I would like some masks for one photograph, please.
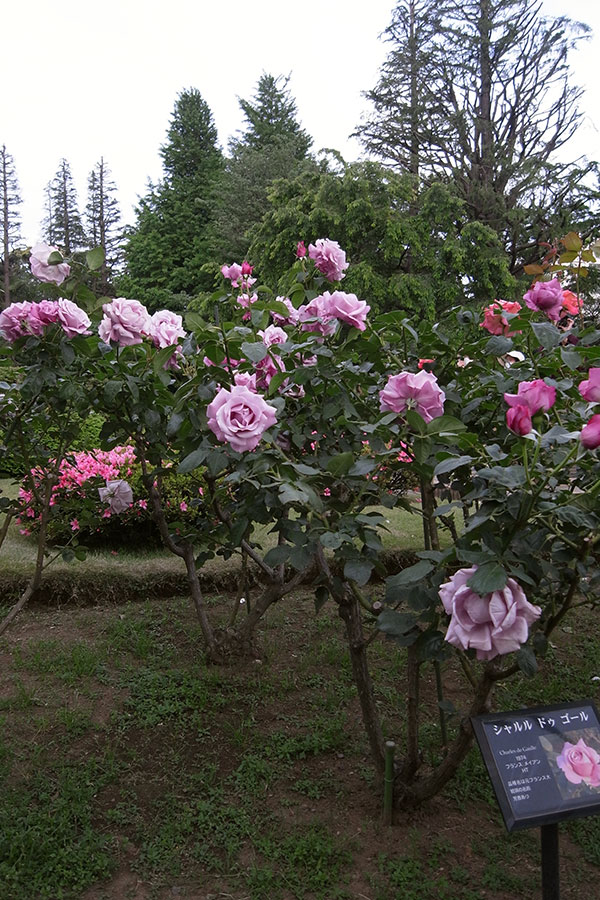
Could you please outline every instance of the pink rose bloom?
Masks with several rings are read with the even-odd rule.
[[[256,386],[258,390],[266,390],[270,384],[273,377],[281,372],[285,372],[285,366],[281,358],[277,355],[267,355],[264,359],[259,362],[256,367]]]
[[[329,314],[340,320],[349,324],[355,327],[361,331],[365,331],[365,325],[367,314],[370,310],[370,306],[367,305],[365,301],[360,301],[355,294],[351,294],[339,291],[336,291],[331,294],[327,292],[322,296],[327,299]]]
[[[415,409],[426,423],[443,414],[443,407],[445,399],[445,394],[438,384],[436,376],[429,372],[422,370],[416,374],[405,372],[389,377],[386,387],[380,392],[380,407],[381,411],[389,410],[401,414],[410,408]]]
[[[241,275],[246,277],[252,274],[254,267],[246,260],[244,260],[241,267]]]
[[[45,326],[55,323],[59,320],[59,308],[58,301],[50,300],[43,300],[36,304],[35,314],[41,323]]]
[[[242,319],[245,321],[251,318],[251,314],[249,310],[250,306],[258,300],[258,295],[255,293],[250,296],[248,292],[240,294],[237,298],[237,303],[248,311],[243,314]]]
[[[440,585],[439,594],[446,612],[451,618],[445,640],[462,649],[475,649],[478,660],[486,660],[518,650],[527,640],[529,627],[541,614],[541,608],[528,602],[522,589],[514,579],[508,578],[504,589],[481,596],[468,587],[467,582],[476,571],[478,566],[458,570],[446,583]]]
[[[89,334],[89,328],[91,321],[85,312],[73,302],[61,297],[58,301],[58,321],[62,327],[67,337],[71,338],[78,334]]]
[[[307,253],[306,247],[304,241],[299,241],[297,245],[296,252],[296,258],[300,259],[305,257]]]
[[[586,425],[582,429],[580,435],[580,440],[585,449],[589,449],[592,450],[600,447],[600,413],[592,416]]]
[[[286,332],[281,328],[275,325],[270,325],[264,330],[259,330],[258,335],[263,341],[268,348],[274,344],[284,344],[288,339]]]
[[[330,336],[334,334],[337,328],[337,319],[329,313],[329,294],[327,291],[326,294],[315,297],[307,304],[300,306],[298,310],[299,322],[302,323],[302,330],[305,331],[315,332],[324,336]]]
[[[521,310],[521,304],[517,302],[512,302],[499,300],[494,302],[489,306],[484,309],[484,321],[479,325],[493,335],[513,336],[516,332],[511,332],[508,321],[502,314],[504,311],[510,314],[517,313]]]
[[[577,315],[583,307],[583,300],[579,298],[572,291],[566,290],[563,293],[563,301],[562,305],[564,310],[571,315]]]
[[[126,510],[133,502],[133,493],[131,488],[127,482],[121,479],[115,480],[106,480],[106,487],[98,489],[101,502],[107,502],[109,509],[105,512],[118,514]]]
[[[41,281],[49,283],[50,281],[59,285],[70,275],[70,266],[65,262],[52,265],[48,265],[48,258],[54,252],[59,252],[57,247],[48,245],[45,243],[38,243],[32,250],[30,258],[30,266],[33,275]]]
[[[515,433],[521,436],[529,434],[532,430],[532,417],[529,407],[522,405],[517,405],[508,409],[506,415],[506,420],[508,428]]]
[[[163,349],[167,347],[176,345],[180,338],[185,338],[186,333],[182,326],[182,317],[174,312],[167,310],[162,310],[153,314],[151,318],[151,326],[150,335],[156,347]]]
[[[547,411],[554,405],[556,398],[556,390],[553,386],[547,385],[541,378],[530,382],[519,382],[517,394],[504,393],[504,398],[510,407],[514,407],[519,405],[528,407],[532,416],[541,411]]]
[[[11,304],[5,309],[0,312],[0,334],[7,341],[11,343],[21,337],[28,335],[40,335],[43,331],[43,325],[40,321],[35,310],[36,305],[24,300],[24,302]]]
[[[589,402],[600,402],[600,368],[590,368],[588,371],[588,379],[583,381],[578,385],[578,389],[582,397]]]
[[[258,445],[264,431],[276,423],[276,409],[265,402],[261,395],[250,391],[247,387],[236,385],[229,390],[220,388],[215,398],[207,407],[208,426],[220,441],[229,443],[234,451],[243,452],[252,450]]]
[[[560,754],[556,758],[557,765],[563,772],[569,782],[576,785],[583,783],[591,787],[600,787],[600,756],[597,751],[587,745],[581,737],[575,746],[566,740]]]
[[[563,290],[559,280],[555,278],[550,281],[543,282],[539,281],[533,284],[532,288],[524,294],[524,299],[528,308],[545,313],[551,321],[558,321],[563,305]]]
[[[289,298],[278,296],[276,300],[286,306],[290,314],[286,317],[272,310],[271,314],[275,324],[280,325],[288,324],[294,326],[299,322],[299,315],[298,310],[296,310]]]
[[[117,298],[111,302],[103,305],[104,316],[99,326],[98,331],[101,340],[107,343],[113,342],[122,347],[134,345],[142,343],[143,338],[150,335],[152,330],[152,321],[147,309],[139,301],[125,298]]]
[[[314,260],[316,268],[330,281],[339,281],[344,277],[344,273],[348,266],[345,253],[340,247],[338,242],[327,239],[318,239],[315,245],[309,243],[308,253],[309,257]]]
[[[242,267],[238,264],[234,262],[230,266],[222,265],[221,272],[224,278],[231,281],[233,287],[237,287],[242,274]]]

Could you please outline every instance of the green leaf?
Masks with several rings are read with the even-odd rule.
[[[447,473],[453,471],[461,466],[469,464],[473,461],[474,457],[466,455],[468,456],[450,457],[437,464],[434,469],[434,476]]]
[[[396,637],[400,637],[405,635],[414,630],[419,617],[411,613],[403,613],[389,609],[384,609],[377,618],[377,628],[384,633]],[[415,641],[418,636],[418,630],[414,635]]]
[[[353,465],[354,461],[353,453],[348,451],[337,455],[331,458],[327,463],[326,470],[336,477],[339,477],[347,474]]]
[[[199,448],[186,456],[179,465],[177,469],[178,473],[183,474],[190,472],[204,463],[207,454],[206,450]]]
[[[227,466],[229,460],[227,454],[219,450],[211,450],[206,457],[206,465],[211,476],[216,476],[222,472]]]
[[[173,413],[168,422],[166,431],[168,437],[172,437],[176,435],[184,421],[186,420],[186,416],[184,413],[177,412]]]
[[[533,651],[527,647],[521,647],[516,654],[516,659],[520,670],[528,677],[532,677],[536,675],[538,670],[537,660]]]
[[[57,265],[63,262],[64,259],[62,255],[58,250],[53,250],[49,255],[47,261],[47,265]]]
[[[576,351],[566,347],[562,347],[560,352],[563,363],[571,370],[577,370],[582,363],[582,356]]]
[[[260,342],[250,343],[246,342],[242,343],[241,348],[245,357],[256,364],[262,361],[268,355],[268,350],[265,344],[261,340]]]
[[[568,252],[572,252],[577,253],[582,248],[583,244],[582,240],[578,233],[572,231],[560,240],[562,244]]]
[[[505,467],[499,466],[481,469],[477,474],[484,479],[498,483],[510,489],[513,489],[522,486],[526,481],[526,475],[524,467],[519,465]]]
[[[510,338],[500,335],[496,335],[489,339],[485,347],[486,354],[498,357],[504,355],[513,349],[514,344]]]
[[[162,370],[164,370],[165,366],[174,354],[176,345],[167,347],[160,350],[153,356],[152,364],[154,373],[157,374]]]
[[[504,588],[507,582],[507,573],[499,563],[495,561],[490,561],[479,566],[474,574],[468,579],[467,584],[474,592],[482,596]]]
[[[404,417],[411,430],[419,434],[425,434],[427,430],[427,426],[423,418],[413,409],[409,409],[404,413]]]
[[[424,578],[435,568],[430,560],[420,560],[419,562],[386,579],[386,602],[391,603],[395,603],[403,593],[403,589],[418,582]]]
[[[445,432],[452,433],[458,433],[466,430],[465,424],[455,417],[448,415],[442,415],[431,420],[427,425],[427,433],[431,435]]]
[[[550,323],[546,322],[544,323],[532,323],[532,329],[541,346],[545,349],[552,349],[558,346],[565,335],[560,332],[558,328]]]
[[[123,385],[120,381],[112,380],[105,384],[103,393],[105,402],[110,405],[114,402],[117,396],[121,391]]]
[[[278,492],[279,498],[282,504],[297,503],[306,504],[309,500],[309,495],[307,491],[300,487],[286,483],[281,485]]]
[[[363,560],[348,560],[344,567],[344,576],[346,579],[355,581],[360,586],[366,585],[370,579],[373,567],[373,563]]]
[[[290,558],[291,548],[289,545],[278,545],[278,546],[271,548],[264,557],[264,561],[271,566],[277,566],[283,564]]]
[[[327,549],[336,550],[348,539],[348,536],[342,533],[336,532],[326,532],[321,534],[319,538],[321,545]]]
[[[354,476],[362,476],[369,473],[376,467],[377,463],[373,460],[366,457],[362,457],[355,462],[349,470],[348,474]]]
[[[96,247],[86,253],[86,262],[90,271],[94,271],[98,269],[103,265],[105,258],[104,248],[100,247]]]
[[[193,312],[187,312],[185,316],[185,326],[188,331],[199,331],[204,329],[206,325],[205,321],[199,313]]]

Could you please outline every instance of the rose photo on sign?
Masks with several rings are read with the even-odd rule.
[[[539,738],[555,773],[556,783],[564,799],[586,796],[590,790],[600,793],[600,748],[597,737],[588,729],[556,736]]]

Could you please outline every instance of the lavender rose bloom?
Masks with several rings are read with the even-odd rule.
[[[241,385],[236,385],[229,390],[221,387],[214,399],[207,407],[208,426],[220,441],[229,443],[233,450],[240,452],[252,450],[258,445],[264,431],[276,423],[276,409],[265,402],[262,396]]]
[[[340,320],[349,324],[364,332],[367,313],[370,311],[370,306],[367,305],[365,301],[360,301],[355,294],[351,294],[339,291],[336,291],[331,294],[327,291],[323,296],[327,303],[329,314]]]
[[[445,394],[438,384],[437,379],[432,373],[422,370],[416,374],[405,372],[389,377],[386,387],[380,393],[380,407],[382,411],[388,410],[401,414],[410,408],[415,409],[426,423],[443,414]]]
[[[589,402],[600,402],[600,368],[590,368],[588,371],[588,379],[583,381],[578,385],[578,389],[582,397]]]
[[[182,326],[183,321],[181,316],[169,310],[162,310],[153,314],[151,318],[151,326],[150,335],[156,347],[163,349],[167,347],[176,345],[180,338],[185,338],[186,333]]]
[[[309,243],[308,253],[309,257],[314,260],[316,268],[330,281],[339,281],[344,277],[344,273],[348,266],[345,253],[340,247],[337,241],[333,241],[328,239],[318,239],[315,245]]]
[[[580,435],[580,441],[584,448],[587,449],[592,450],[600,447],[600,414],[596,414],[591,417],[587,423],[582,429]]]
[[[7,341],[11,343],[23,336],[34,333],[41,333],[32,329],[30,325],[31,313],[33,304],[27,301],[19,303],[12,303],[5,309],[0,312],[0,334]],[[33,318],[35,329],[35,317]]]
[[[113,342],[121,346],[129,346],[142,343],[143,338],[150,335],[152,330],[151,318],[146,308],[139,301],[125,298],[117,298],[111,302],[103,305],[104,316],[99,326],[98,331],[101,340],[107,343]]]
[[[528,308],[545,313],[551,321],[558,321],[561,314],[563,303],[563,290],[557,278],[545,282],[539,281],[535,283],[529,291],[524,294],[524,299]]]
[[[537,412],[549,410],[554,404],[556,399],[556,389],[552,386],[548,385],[541,378],[530,382],[523,381],[519,383],[517,394],[504,393],[504,399],[510,407],[521,406],[526,406],[530,411],[531,415],[535,415]]]
[[[41,323],[44,326],[55,323],[59,320],[59,306],[58,301],[52,300],[43,300],[36,304],[35,315]]]
[[[276,325],[270,325],[264,330],[259,330],[258,335],[263,341],[266,346],[269,347],[275,344],[284,344],[288,339],[286,332],[280,327]]]
[[[582,738],[574,745],[566,741],[560,754],[556,758],[557,765],[563,772],[568,781],[573,784],[579,784],[583,783],[591,787],[600,787],[600,756],[597,751],[587,745]]]
[[[57,320],[62,327],[67,337],[71,338],[78,334],[90,334],[88,330],[91,322],[85,311],[80,308],[74,302],[61,297],[58,301],[58,315]]]
[[[302,330],[305,331],[315,332],[324,336],[330,336],[334,334],[337,328],[337,319],[329,312],[329,294],[327,291],[326,294],[315,297],[310,302],[299,307],[298,310],[299,322],[302,323]]]
[[[519,649],[527,640],[529,627],[541,614],[541,608],[528,602],[522,589],[514,579],[508,578],[504,589],[480,596],[468,586],[467,582],[477,570],[477,565],[469,568],[461,569],[439,588],[439,594],[446,612],[451,618],[445,640],[462,649],[475,649],[478,660],[487,660]]]
[[[98,489],[101,501],[108,503],[109,508],[112,513],[118,514],[126,510],[133,503],[133,493],[129,484],[125,480],[119,479],[118,480],[106,481],[106,487]]]
[[[47,245],[46,243],[38,243],[32,250],[30,257],[30,266],[33,275],[41,281],[48,283],[52,282],[59,285],[67,278],[70,273],[70,267],[66,262],[50,265],[48,263],[49,256],[54,252],[59,252],[56,246]]]

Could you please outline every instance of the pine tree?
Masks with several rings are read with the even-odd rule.
[[[78,208],[77,195],[69,164],[64,157],[60,162],[55,178],[46,186],[46,214],[43,224],[44,233],[47,241],[52,245],[59,246],[65,254],[69,255],[77,249],[83,248],[87,243]]]
[[[575,132],[581,118],[578,106],[582,91],[569,85],[568,54],[589,29],[562,17],[551,21],[540,17],[541,0],[400,0],[393,15],[403,28],[387,32],[395,47],[383,67],[380,84],[371,94],[376,113],[358,130],[367,148],[393,165],[409,171],[407,145],[411,139],[411,122],[422,121],[416,132],[421,176],[453,180],[472,217],[492,227],[500,235],[510,256],[513,270],[518,269],[538,240],[547,237],[557,221],[565,222],[565,213],[575,216],[581,204],[582,185],[590,168],[560,163],[555,156]],[[378,90],[386,77],[392,85],[409,84],[416,73],[419,84],[426,82],[425,102],[416,101],[408,89],[394,97],[394,90]],[[414,38],[422,43],[422,55],[411,54],[410,35],[406,28],[412,11],[417,17]]]
[[[211,259],[212,228],[214,209],[214,189],[222,171],[222,155],[217,145],[217,132],[210,109],[197,89],[182,91],[177,98],[164,145],[160,149],[165,172],[164,179],[156,185],[150,184],[147,193],[138,206],[136,225],[128,234],[125,250],[129,278],[128,288],[150,303],[152,290],[193,295],[203,286],[200,267]]]
[[[104,294],[108,294],[111,273],[117,269],[120,261],[120,246],[121,238],[119,205],[116,197],[117,189],[112,179],[110,171],[102,157],[88,176],[88,194],[85,217],[88,239],[92,247],[101,247],[104,251],[105,259],[99,273],[98,288]]]
[[[0,150],[0,228],[2,235],[3,261],[3,306],[7,307],[11,303],[10,290],[10,283],[11,267],[10,252],[19,238],[20,222],[18,208],[22,201],[20,195],[12,156],[8,152],[4,144]]]

